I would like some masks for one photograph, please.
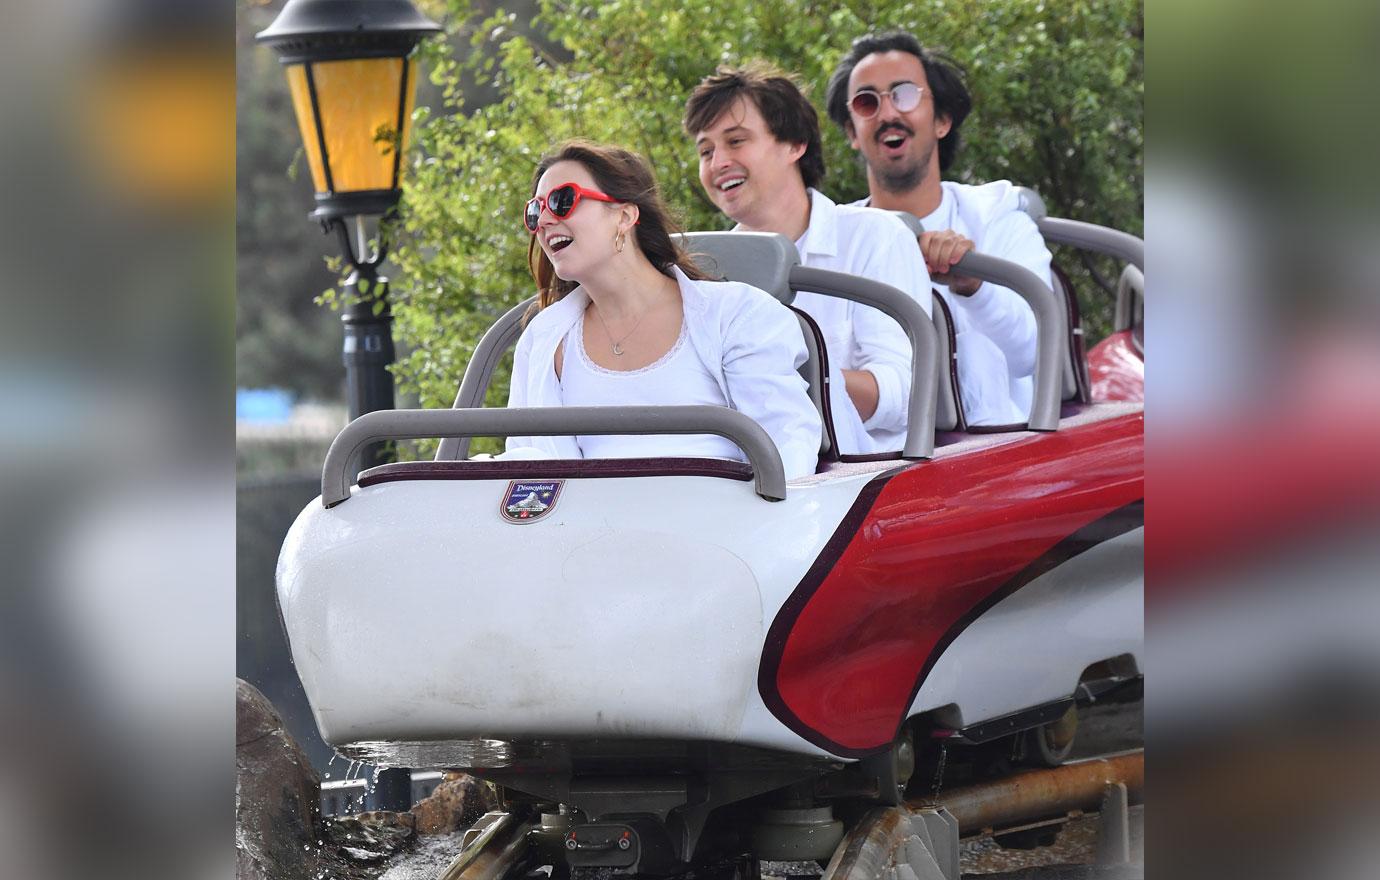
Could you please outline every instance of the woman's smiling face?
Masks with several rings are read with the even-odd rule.
[[[616,253],[615,240],[618,234],[620,213],[618,204],[582,197],[568,216],[559,219],[546,206],[542,209],[535,234],[543,251],[551,262],[557,276],[565,281],[579,281],[589,271],[606,263]],[[567,183],[574,183],[585,189],[600,191],[600,187],[586,167],[578,162],[565,160],[557,162],[544,172],[539,180],[535,194],[544,204],[551,191]]]

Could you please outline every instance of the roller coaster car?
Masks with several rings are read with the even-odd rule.
[[[1030,423],[995,432],[964,432],[948,324],[893,288],[855,277],[800,267],[791,241],[762,233],[697,233],[686,241],[711,273],[755,284],[785,300],[805,289],[875,305],[903,324],[915,350],[906,448],[888,456],[840,456],[825,428],[817,474],[786,482],[777,449],[755,421],[721,407],[480,408],[491,372],[520,332],[521,303],[485,334],[466,372],[454,409],[374,412],[346,426],[327,453],[321,498],[305,508],[288,534],[277,569],[278,599],[293,656],[323,738],[347,757],[400,766],[465,768],[502,786],[512,800],[548,804],[571,867],[658,875],[702,852],[752,851],[767,857],[827,858],[840,833],[829,799],[898,803],[916,764],[944,744],[1023,743],[1028,758],[1055,763],[1067,752],[1072,705],[1138,679],[1142,649],[1143,407],[1137,402],[1085,402],[1078,386],[1067,309],[1043,281],[1019,266],[969,253],[959,269],[1018,291],[1032,303],[1040,331]],[[471,436],[642,433],[720,433],[743,448],[747,462],[707,459],[466,461]],[[375,466],[351,481],[351,461],[365,445],[382,439],[443,437],[437,460]],[[722,844],[724,815],[766,804],[776,809],[749,840]],[[817,342],[802,371],[827,418],[827,354]]]

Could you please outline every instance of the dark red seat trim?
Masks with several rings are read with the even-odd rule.
[[[358,480],[359,487],[365,487],[386,482],[416,480],[462,480],[596,478],[602,479],[632,477],[677,476],[713,477],[751,482],[753,475],[751,466],[744,462],[704,458],[678,457],[672,458],[587,459],[487,461],[421,461],[386,464],[363,471]]]

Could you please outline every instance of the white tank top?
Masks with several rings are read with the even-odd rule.
[[[654,363],[633,371],[610,371],[590,361],[583,343],[583,320],[576,321],[565,339],[562,375],[559,380],[564,404],[573,406],[704,405],[725,406],[727,402],[716,380],[704,367],[689,341],[686,321],[683,317],[680,334],[670,350]],[[738,445],[716,435],[582,435],[575,437],[584,458],[676,457],[701,457],[746,460]]]

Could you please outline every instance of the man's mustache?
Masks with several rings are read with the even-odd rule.
[[[874,140],[880,142],[883,137],[889,132],[893,130],[902,132],[908,136],[913,135],[913,130],[901,123],[897,122],[891,122],[885,124],[878,129],[874,136]]]

